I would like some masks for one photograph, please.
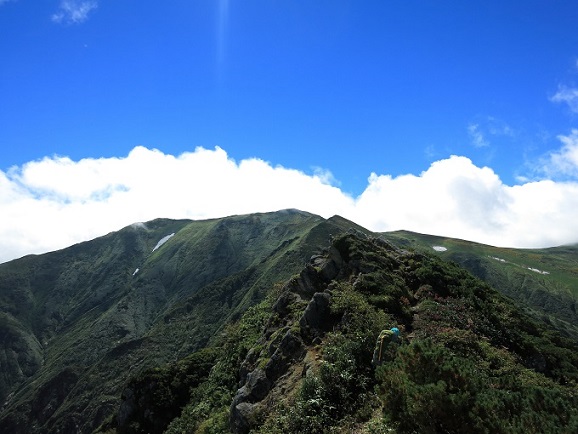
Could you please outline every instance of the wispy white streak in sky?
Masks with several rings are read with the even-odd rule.
[[[570,109],[573,113],[578,113],[578,88],[567,87],[563,85],[559,87],[559,88],[557,93],[551,97],[551,101],[561,103],[567,104]]]
[[[97,8],[98,5],[96,1],[92,0],[61,0],[58,11],[51,16],[53,22],[57,23],[80,24],[87,20],[90,12]]]
[[[491,143],[489,138],[504,137],[514,137],[516,132],[505,122],[492,116],[487,116],[477,122],[473,122],[469,123],[467,128],[471,143],[474,147],[479,148],[489,147]]]
[[[489,146],[489,142],[485,138],[482,132],[479,128],[479,124],[468,124],[468,133],[470,136],[473,145],[478,148],[485,147]]]
[[[126,157],[74,160],[64,157],[49,157],[0,173],[0,263],[26,254],[50,251],[99,236],[137,222],[148,221],[159,217],[201,219],[295,208],[327,217],[337,214],[375,231],[407,230],[466,239],[499,246],[526,247],[542,247],[578,242],[578,182],[543,180],[512,186],[505,185],[490,167],[476,167],[467,157],[454,156],[437,161],[419,175],[410,174],[399,176],[371,174],[365,191],[356,198],[341,191],[329,171],[316,168],[313,174],[278,166],[256,158],[234,161],[219,147],[212,150],[201,148],[176,156],[137,146]],[[547,170],[578,174],[578,129],[567,136],[560,136],[561,148],[549,156]]]

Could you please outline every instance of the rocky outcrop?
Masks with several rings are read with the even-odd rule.
[[[332,317],[330,308],[331,294],[327,289],[327,291],[315,293],[312,298],[299,321],[299,324],[301,328],[302,334],[308,341],[316,343],[324,334],[332,329],[336,319]]]
[[[258,413],[259,407],[258,402],[264,399],[270,391],[272,383],[267,377],[265,372],[261,369],[256,369],[247,375],[246,383],[239,389],[231,405],[231,430],[236,433],[247,433],[254,421],[254,416]]]
[[[328,281],[334,279],[339,273],[343,265],[343,260],[338,250],[333,246],[331,246],[328,251],[328,255],[320,255],[312,257],[311,260],[312,265],[319,269],[319,273],[324,280]]]
[[[285,374],[291,365],[302,360],[306,352],[306,347],[300,335],[288,328],[268,361],[259,358],[258,366],[248,372],[247,366],[253,364],[255,360],[255,353],[249,353],[242,367],[242,385],[238,390],[232,402],[230,412],[230,424],[232,433],[247,433],[263,409],[262,401],[266,398],[278,379]],[[263,362],[265,367],[259,367]]]
[[[262,409],[262,402],[269,394],[278,380],[286,374],[291,366],[303,360],[306,354],[306,347],[301,337],[288,329],[284,334],[277,348],[263,367],[258,367],[246,374],[244,383],[235,396],[231,406],[231,418],[233,425],[232,432],[243,433],[247,432],[253,421]]]
[[[340,274],[344,263],[337,249],[332,247],[326,255],[313,256],[308,264],[298,277],[291,279],[285,286],[284,290],[273,307],[273,313],[258,345],[260,351],[253,349],[248,353],[240,369],[240,386],[231,404],[230,411],[230,430],[236,434],[246,434],[257,421],[262,413],[267,410],[267,398],[281,379],[290,374],[291,367],[304,360],[307,353],[308,345],[319,343],[325,334],[330,331],[338,319],[331,315],[331,292],[327,287],[330,281]],[[310,365],[309,361],[297,374],[305,375]]]

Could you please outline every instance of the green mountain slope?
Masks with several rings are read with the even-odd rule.
[[[0,266],[0,432],[20,433],[161,432],[244,432],[262,425],[261,432],[322,432],[329,426],[347,433],[358,428],[376,433],[394,427],[422,432],[442,431],[447,421],[429,423],[425,415],[419,425],[407,426],[394,414],[407,414],[413,408],[433,404],[419,394],[440,398],[442,386],[421,389],[426,383],[413,384],[420,369],[436,384],[459,365],[480,367],[477,371],[458,372],[467,387],[486,387],[509,393],[545,393],[562,406],[575,405],[575,347],[552,331],[557,328],[578,342],[578,320],[576,316],[576,247],[536,250],[499,249],[467,242],[409,233],[379,234],[379,239],[364,229],[338,216],[327,219],[293,209],[279,212],[197,221],[161,219],[131,226],[92,241],[44,255],[29,256]],[[411,339],[399,351],[422,361],[417,365],[397,365],[395,373],[376,375],[369,359],[377,333],[386,324],[398,324]],[[511,428],[527,417],[527,405],[512,410],[504,397],[485,396],[508,407]],[[518,303],[522,310],[491,289],[442,259],[457,262]],[[413,390],[404,407],[393,408],[385,390]],[[575,420],[541,420],[537,427],[571,427]],[[449,371],[429,369],[426,360],[448,360]],[[523,387],[514,390],[509,382],[520,375]],[[477,402],[478,418],[488,408]],[[549,330],[526,316],[548,323]]]
[[[346,222],[340,219],[325,220],[317,216],[296,210],[193,222],[162,220],[132,226],[98,239],[45,255],[28,257],[0,265],[0,398],[4,404],[0,416],[0,432],[90,432],[115,408],[127,377],[145,368],[181,358],[206,345],[229,320],[239,317],[247,308],[261,300],[272,285],[287,278],[301,268],[311,255],[328,243],[330,235],[348,229]]]
[[[428,255],[396,248],[380,239],[348,234],[336,237],[330,250],[312,258],[308,265],[225,330],[213,346],[177,362],[138,374],[127,383],[118,412],[99,431],[110,433],[276,433],[463,433],[576,432],[578,428],[578,347],[575,341],[566,339],[522,312],[512,301],[456,265]],[[372,366],[372,356],[379,331],[394,326],[402,329],[402,340],[387,347],[384,365]]]
[[[578,315],[576,309],[578,302],[578,246],[566,246],[544,249],[511,249],[494,247],[461,240],[400,231],[382,234],[384,238],[398,245],[424,252],[436,254],[442,259],[456,262],[503,293],[527,308],[534,316],[542,319],[564,333],[578,340]]]

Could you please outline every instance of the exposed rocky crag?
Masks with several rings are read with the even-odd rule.
[[[333,247],[328,257],[314,257],[309,265],[296,277],[292,279],[285,285],[283,293],[273,307],[274,316],[270,319],[257,346],[264,349],[259,352],[255,350],[248,353],[240,368],[240,386],[231,404],[231,431],[236,434],[244,434],[250,431],[251,426],[268,407],[272,403],[266,398],[270,395],[287,394],[287,388],[296,386],[278,380],[289,377],[302,367],[302,363],[314,343],[320,343],[325,333],[332,329],[337,319],[330,311],[331,292],[327,287],[333,278],[339,274],[343,262],[337,250]],[[299,306],[306,306],[301,315],[297,315]]]

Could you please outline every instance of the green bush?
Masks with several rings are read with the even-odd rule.
[[[435,433],[492,432],[514,433],[519,432],[578,432],[578,416],[575,410],[578,400],[575,387],[565,388],[516,363],[509,353],[498,351],[489,347],[480,349],[478,358],[461,356],[444,345],[428,340],[421,340],[400,348],[395,360],[377,369],[378,392],[383,401],[385,411],[398,426],[401,432]]]
[[[134,409],[123,425],[118,427],[118,432],[127,434],[138,433],[162,433],[171,421],[180,414],[182,409],[189,401],[193,390],[206,379],[217,357],[217,351],[211,347],[197,352],[176,363],[160,368],[151,369],[144,372],[130,380],[127,386],[133,393]]]
[[[206,434],[228,432],[229,407],[239,383],[239,367],[250,349],[255,343],[262,331],[270,312],[270,299],[259,304],[248,309],[240,321],[227,327],[220,339],[215,346],[219,356],[205,381],[191,391],[190,401],[183,409],[181,415],[173,420],[166,431],[167,434],[174,434],[186,432],[193,432]]]

